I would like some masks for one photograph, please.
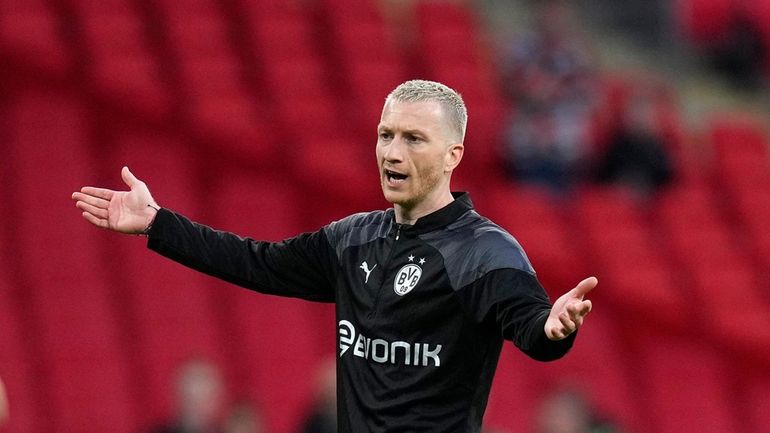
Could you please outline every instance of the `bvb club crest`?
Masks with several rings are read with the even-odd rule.
[[[394,282],[394,290],[397,295],[402,296],[413,290],[420,280],[422,273],[422,269],[418,264],[410,263],[401,268],[396,275]]]

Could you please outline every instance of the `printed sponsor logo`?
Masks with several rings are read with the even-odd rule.
[[[352,355],[383,364],[388,363],[396,365],[410,365],[426,367],[431,366],[439,367],[441,363],[439,355],[442,348],[442,344],[432,345],[425,343],[412,343],[401,341],[389,342],[382,339],[373,339],[357,333],[353,323],[343,319],[339,323],[339,339],[340,357],[344,356],[352,347]]]

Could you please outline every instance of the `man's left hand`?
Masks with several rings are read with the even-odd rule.
[[[557,299],[552,308],[549,315],[544,328],[546,335],[550,340],[555,341],[562,340],[579,329],[582,325],[585,317],[591,310],[592,304],[590,300],[584,300],[585,295],[591,291],[598,283],[597,277],[589,277],[581,282],[574,288]]]

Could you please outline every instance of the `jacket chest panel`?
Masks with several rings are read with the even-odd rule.
[[[434,316],[449,313],[441,304],[445,304],[448,309],[456,304],[444,267],[443,259],[436,250],[419,241],[403,237],[399,241],[391,237],[380,239],[366,245],[350,249],[344,262],[345,286],[342,295],[354,315],[361,319],[377,319],[378,324],[383,322],[405,326],[410,323],[420,324],[437,320]],[[427,303],[431,303],[431,308],[425,308]]]

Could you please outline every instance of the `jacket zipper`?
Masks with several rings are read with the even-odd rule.
[[[376,316],[378,309],[380,296],[382,292],[385,281],[387,278],[387,274],[384,273],[384,275],[375,297],[373,308],[369,315],[370,319]],[[392,260],[393,255],[396,248],[396,242],[394,242],[389,253],[388,258],[383,269],[385,271],[390,269],[390,264]],[[402,227],[402,224],[396,223],[395,241],[399,241]]]

